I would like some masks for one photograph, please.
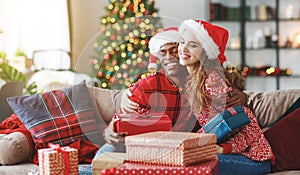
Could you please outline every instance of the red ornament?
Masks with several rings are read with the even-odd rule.
[[[125,15],[124,13],[120,13],[119,15],[120,19],[122,19],[126,16]]]
[[[128,6],[128,9],[133,12],[134,8],[132,7],[135,5],[131,4]]]
[[[144,62],[140,62],[138,65],[138,67],[142,68],[146,66],[142,63]]]
[[[98,72],[97,76],[100,78],[104,75],[103,74],[102,72]]]
[[[111,77],[109,80],[111,84],[112,83],[116,82],[116,78],[115,77]]]
[[[115,40],[116,38],[116,36],[115,35],[111,35],[110,38],[110,40]]]
[[[140,24],[141,20],[140,18],[136,18],[135,21],[136,24]]]
[[[105,54],[104,57],[104,59],[108,60],[109,58],[110,60],[111,55],[109,54]]]
[[[279,75],[281,71],[280,68],[275,68],[275,70],[273,74],[275,76]]]
[[[100,31],[101,34],[104,34],[105,30],[104,28],[101,28]]]
[[[147,10],[145,10],[144,14],[147,15],[149,14],[149,11]]]

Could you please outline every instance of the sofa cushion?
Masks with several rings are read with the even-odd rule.
[[[29,157],[31,152],[30,149],[30,145],[26,137],[23,133],[19,132],[13,132],[9,134],[0,134],[0,151],[1,149],[0,158],[0,164],[7,165],[11,165],[16,164],[27,161]]]
[[[256,116],[258,120],[259,124],[262,128],[263,129],[265,128],[275,121],[282,115],[286,112],[286,111],[300,96],[300,89],[293,89],[289,90],[284,90],[270,91],[258,93],[252,92],[247,92],[247,93],[252,101],[252,106],[254,113]]]
[[[272,171],[296,170],[300,170],[300,153],[299,149],[300,145],[300,134],[299,136],[300,128],[300,108],[297,109],[290,113],[267,130],[264,132],[265,136],[269,142],[275,155],[276,163],[272,167]]]
[[[92,102],[96,107],[99,112],[100,116],[101,116],[100,120],[104,120],[104,123],[108,124],[111,120],[112,118],[118,110],[120,106],[121,100],[122,100],[123,90],[113,90],[98,88],[99,87],[88,86],[88,88],[91,98],[94,99]]]
[[[55,90],[39,94],[28,96],[12,97],[8,99],[9,104],[28,130],[31,132],[33,139],[36,144],[44,144],[49,142],[58,143],[63,146],[67,145],[81,139],[92,139],[93,142],[99,138],[100,133],[97,124],[97,112],[92,107],[89,94],[85,82],[85,80],[77,85],[59,90]]]
[[[271,127],[272,126],[282,119],[287,116],[295,110],[300,107],[300,96],[287,110],[284,114],[279,117],[278,118],[278,119],[268,125],[268,127]]]

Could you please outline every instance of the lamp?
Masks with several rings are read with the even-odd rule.
[[[291,47],[294,48],[300,48],[300,32],[297,32],[294,36],[292,40],[292,44]]]

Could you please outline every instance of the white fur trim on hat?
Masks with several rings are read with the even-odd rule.
[[[200,22],[198,24],[196,21],[189,19],[190,20],[186,20],[180,25],[179,29],[179,33],[182,34],[182,32],[186,29],[191,29],[196,36],[204,50],[205,50],[207,55],[209,59],[217,59],[219,54],[220,54],[220,51],[218,46],[210,36],[207,31],[204,27]]]
[[[155,63],[149,63],[148,66],[148,71],[149,69],[153,69],[157,70],[158,69],[158,65]]]
[[[231,62],[227,61],[225,61],[221,64],[224,66],[222,67],[226,69],[227,67],[231,67],[232,66]]]
[[[174,30],[166,30],[168,31],[163,31],[158,33],[151,38],[149,42],[149,46],[150,53],[157,57],[159,57],[159,51],[162,46],[168,43],[178,43],[179,41],[179,35],[178,31]]]

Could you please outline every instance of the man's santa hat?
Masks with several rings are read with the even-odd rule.
[[[158,58],[151,54],[150,55],[148,67],[148,71],[149,69],[153,69],[157,70],[158,69],[157,60]]]
[[[166,44],[171,43],[178,43],[179,41],[179,37],[178,28],[176,27],[169,27],[156,34],[150,39],[148,47],[149,47],[150,52],[150,56],[148,69],[151,63],[151,67],[152,66],[156,65],[157,68],[156,59],[159,58],[159,52],[161,47]]]
[[[193,32],[198,40],[200,42],[202,47],[205,51],[209,59],[216,59],[218,58],[221,64],[225,67],[229,65],[229,62],[228,62],[224,53],[225,51],[228,39],[228,31],[220,26],[214,25],[205,21],[199,20],[194,20],[188,19],[190,20],[186,20],[180,25],[179,29],[179,33],[182,34],[184,30],[188,29],[189,30]]]

